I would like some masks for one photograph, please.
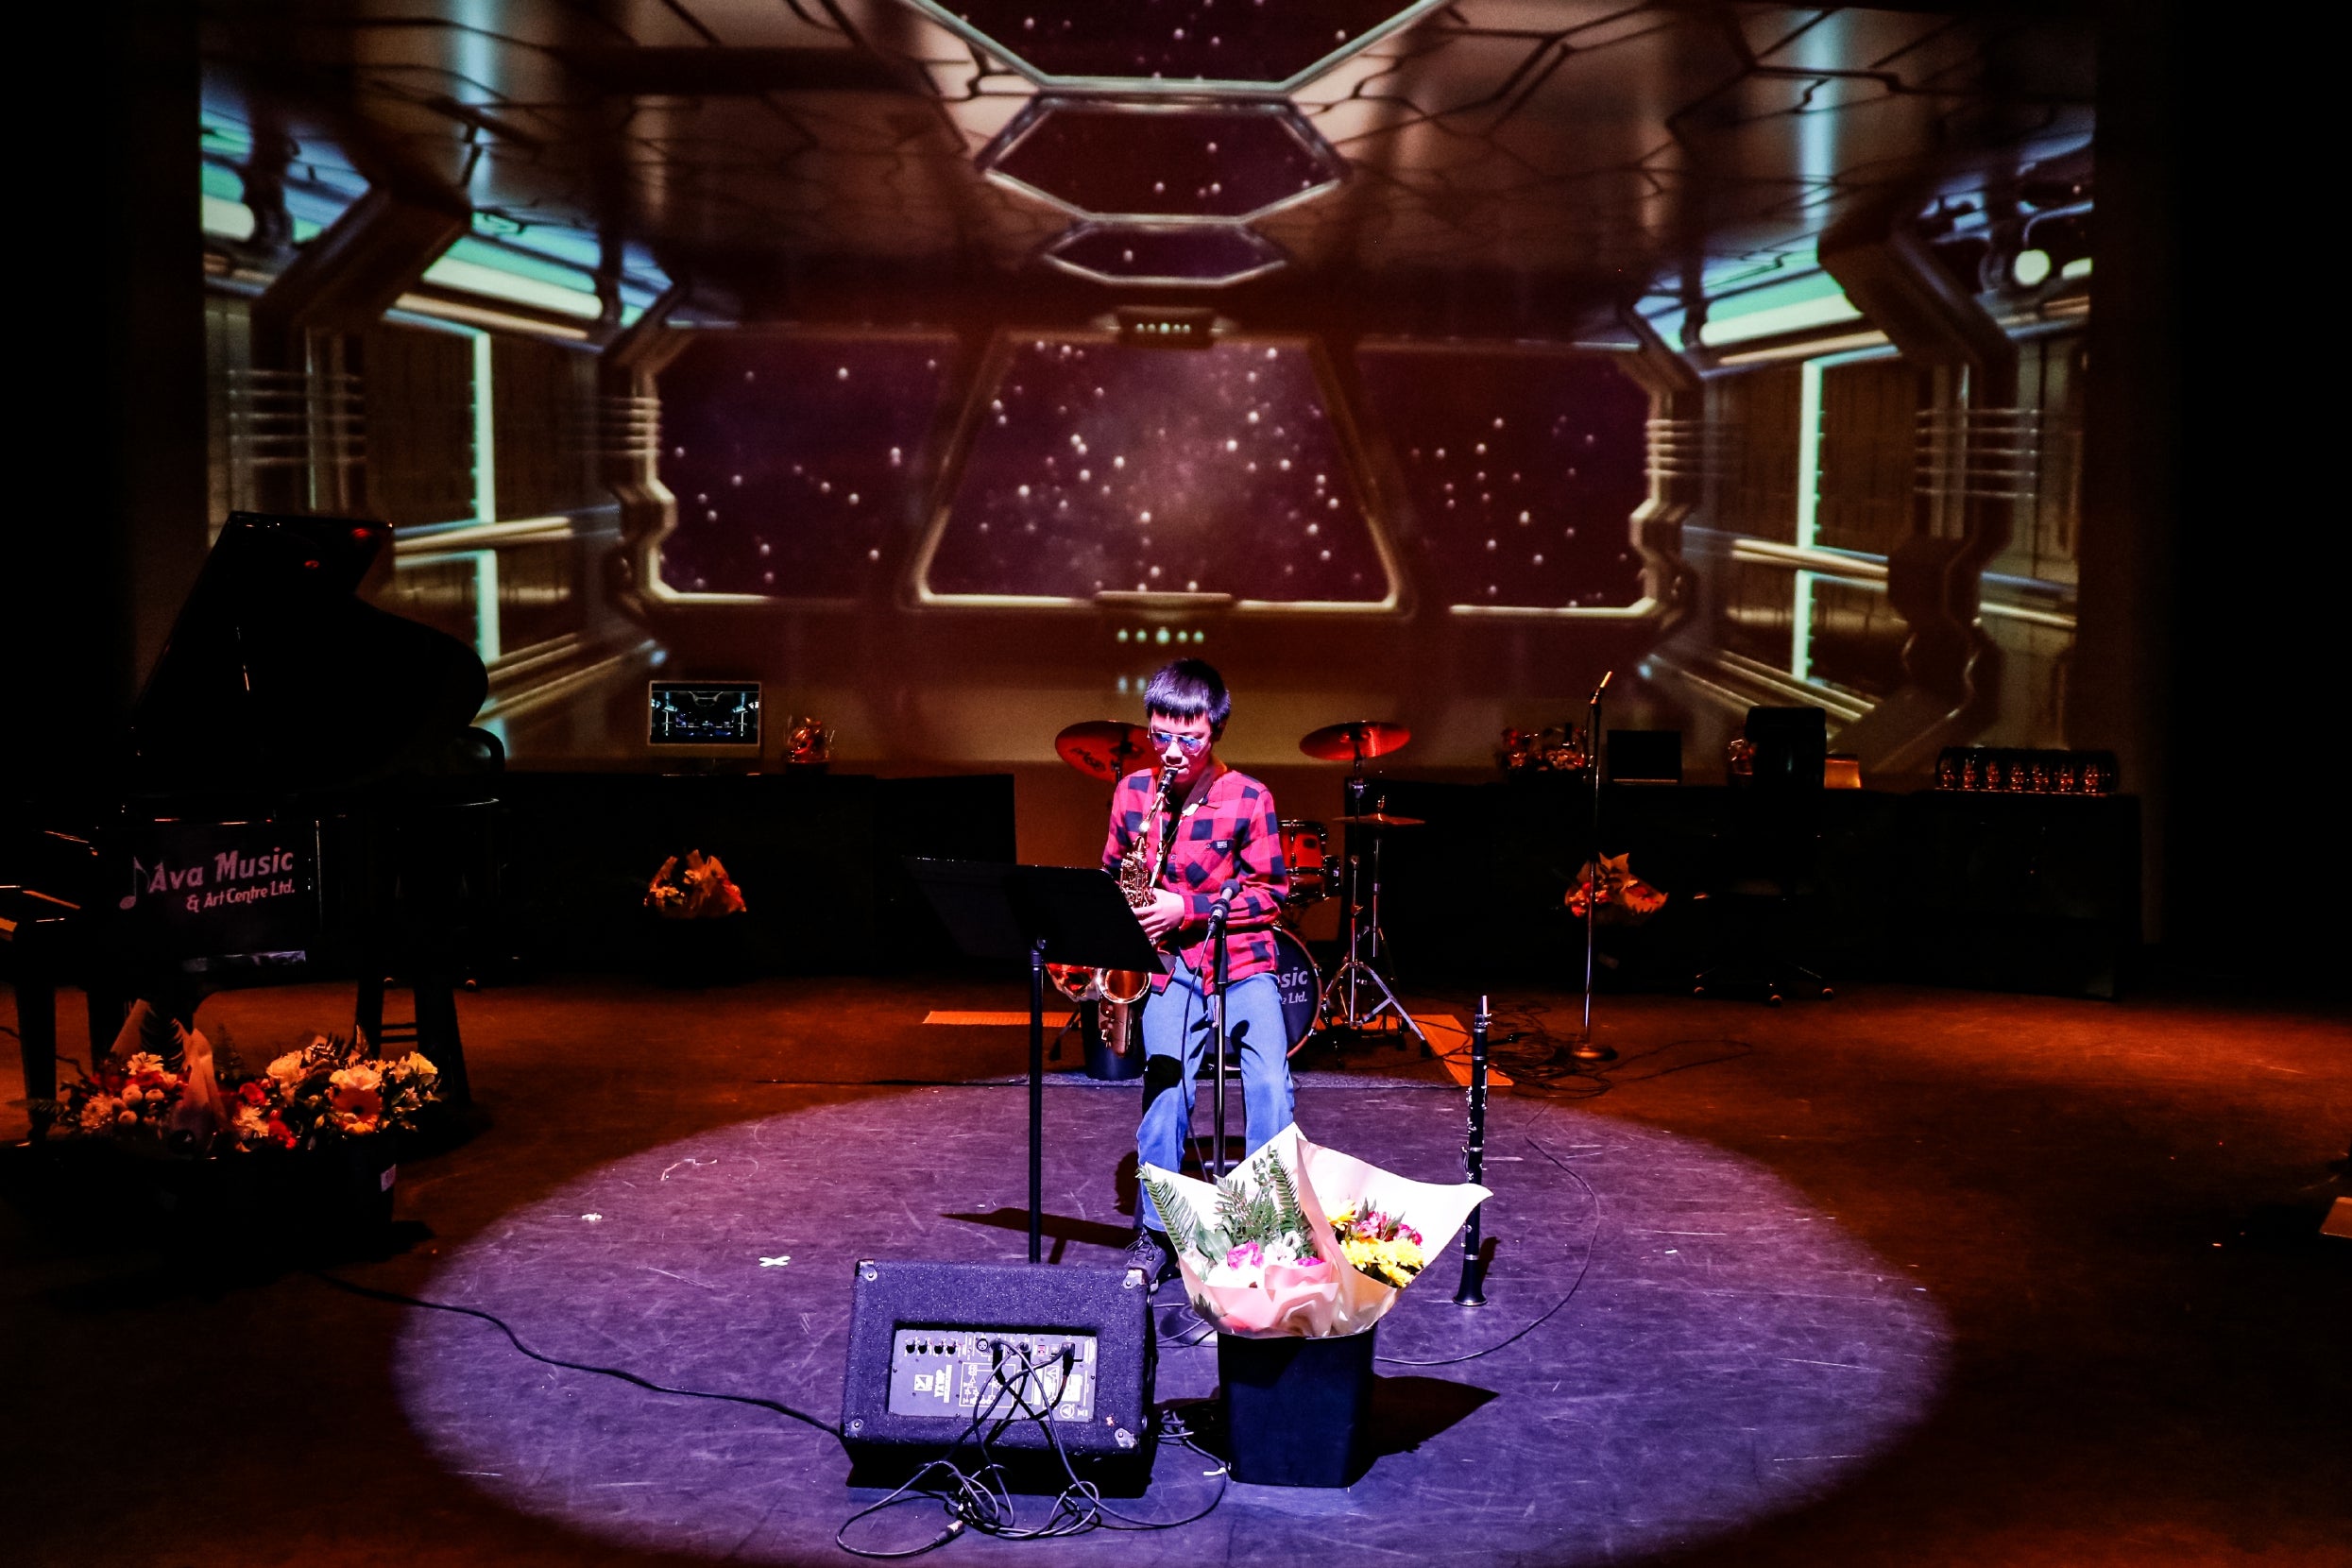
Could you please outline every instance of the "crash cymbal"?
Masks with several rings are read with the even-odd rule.
[[[1412,827],[1425,825],[1425,819],[1379,811],[1339,816],[1331,820],[1341,826],[1379,829]]]
[[[1377,721],[1355,721],[1330,725],[1315,730],[1303,739],[1299,748],[1308,757],[1322,760],[1355,762],[1384,756],[1398,751],[1412,740],[1410,729],[1400,724]]]
[[[1070,725],[1056,735],[1055,748],[1060,758],[1082,773],[1099,780],[1116,783],[1133,769],[1133,763],[1149,758],[1151,750],[1145,727],[1128,723],[1105,720],[1085,722]]]

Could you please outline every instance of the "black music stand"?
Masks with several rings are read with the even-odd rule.
[[[1048,963],[1142,972],[1164,972],[1164,964],[1110,873],[1092,868],[1040,866],[906,858],[905,864],[963,954],[980,959],[1028,959],[1030,972],[1029,1133],[1029,1262],[1038,1263],[1042,1255],[1042,1157],[1045,966]]]

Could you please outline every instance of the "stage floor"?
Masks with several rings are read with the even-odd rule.
[[[1413,1287],[1379,1335],[1387,1453],[1344,1493],[1232,1485],[1215,1512],[1177,1529],[1017,1544],[963,1536],[934,1559],[1291,1564],[1342,1551],[1415,1563],[2352,1563],[2351,1244],[2317,1236],[2352,1131],[2352,1035],[2341,1018],[2179,1002],[2101,1003],[1866,987],[1817,1006],[1604,997],[1598,1018],[1615,1065],[1497,1095],[1490,1130],[1489,1306],[1454,1307],[1451,1257]],[[837,1416],[852,1261],[862,1256],[1015,1259],[1024,1252],[1022,1030],[924,1018],[1018,1009],[1018,988],[968,980],[780,980],[695,994],[605,979],[494,988],[460,1001],[486,1130],[401,1172],[397,1251],[333,1270],[348,1282],[491,1312],[542,1355]],[[203,1280],[103,1237],[60,1241],[0,1211],[11,1405],[1,1484],[16,1551],[37,1564],[824,1562],[861,1491],[829,1438],[760,1407],[670,1395],[525,1358],[491,1322],[357,1297],[300,1270]],[[1308,1135],[1420,1177],[1457,1174],[1463,1103],[1442,1064],[1383,1048],[1304,1072],[1298,1119]],[[1047,1231],[1061,1267],[1113,1264],[1133,1213],[1129,1150],[1138,1090],[1058,1070],[1048,1097]],[[349,1011],[347,993],[309,987],[215,997],[205,1021],[253,1057]],[[1180,1517],[1217,1493],[1212,1460],[1168,1442],[1133,1516]],[[1161,1400],[1210,1395],[1215,1351],[1162,1340]],[[852,1535],[875,1550],[928,1540],[939,1515],[920,1505]],[[1566,1016],[1564,997],[1499,997],[1507,1028]],[[1427,997],[1416,1014],[1466,1016],[1463,998]],[[1180,1334],[1190,1317],[1167,1287],[1160,1321]]]

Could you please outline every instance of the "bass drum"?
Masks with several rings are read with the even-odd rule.
[[[1290,930],[1277,926],[1271,932],[1275,943],[1277,965],[1275,974],[1288,1042],[1287,1054],[1295,1055],[1315,1027],[1321,1000],[1321,981],[1320,971],[1303,941]]]
[[[1295,1056],[1315,1027],[1320,1005],[1321,981],[1319,968],[1300,937],[1279,925],[1270,930],[1276,948],[1276,966],[1273,975],[1277,987],[1287,1043],[1287,1055]],[[1214,1048],[1203,1048],[1196,1077],[1209,1078],[1215,1075]]]

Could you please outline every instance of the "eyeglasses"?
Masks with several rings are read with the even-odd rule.
[[[1180,745],[1187,754],[1197,754],[1210,743],[1214,737],[1206,736],[1178,735],[1163,730],[1153,729],[1149,731],[1149,738],[1156,751],[1164,752],[1172,744]]]

